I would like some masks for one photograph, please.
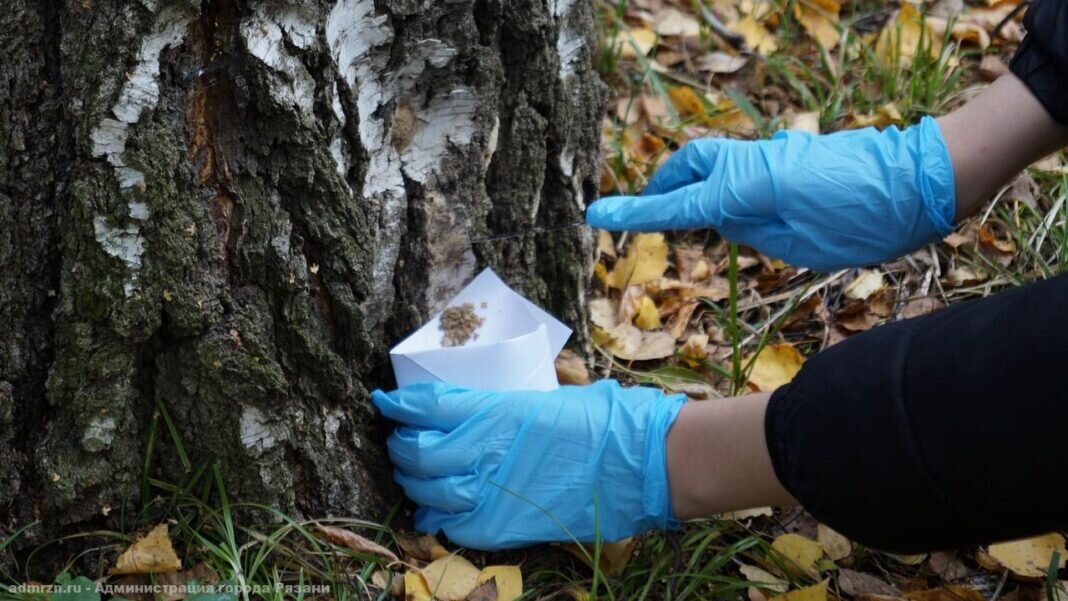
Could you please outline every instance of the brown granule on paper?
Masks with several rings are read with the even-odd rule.
[[[484,318],[477,316],[473,303],[466,303],[456,307],[450,307],[444,310],[441,316],[439,327],[444,333],[441,343],[442,347],[451,347],[462,346],[472,339],[478,339],[477,331],[484,322]]]

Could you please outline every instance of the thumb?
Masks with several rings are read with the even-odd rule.
[[[663,194],[639,196],[621,196],[605,198],[593,203],[586,211],[586,222],[596,228],[614,231],[659,231],[677,229],[693,229],[706,227],[712,223],[711,212],[711,200],[704,195],[705,182],[685,186]]]

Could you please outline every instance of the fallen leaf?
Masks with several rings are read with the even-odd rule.
[[[461,601],[477,586],[480,570],[463,557],[455,554],[435,560],[421,570],[421,574],[426,580],[426,584],[435,598],[444,601]]]
[[[880,578],[861,572],[846,568],[840,568],[836,578],[839,586],[843,592],[852,597],[858,597],[862,595],[878,595],[890,597],[897,597],[901,592]]]
[[[450,555],[449,551],[444,548],[433,535],[421,535],[419,536],[396,537],[396,541],[399,548],[403,551],[406,556],[420,561],[427,562],[433,561]]]
[[[590,321],[595,325],[604,329],[611,329],[615,327],[619,324],[618,315],[619,311],[618,304],[613,300],[605,298],[594,299],[589,301],[588,305]]]
[[[909,300],[906,304],[901,313],[901,318],[906,319],[916,317],[930,313],[944,307],[944,303],[936,298],[930,297],[924,297]]]
[[[499,592],[497,584],[495,579],[491,578],[490,579],[477,585],[466,598],[466,601],[498,601]]]
[[[487,582],[491,579],[495,580],[497,589],[497,597],[498,601],[513,601],[522,595],[523,591],[522,576],[521,569],[517,566],[488,566],[481,571],[478,581],[481,584]]]
[[[993,220],[980,225],[978,232],[978,240],[983,247],[994,252],[1007,255],[1015,255],[1017,251],[1017,246],[1016,242],[1008,228],[999,222]]]
[[[654,26],[654,31],[661,36],[688,37],[695,37],[700,35],[701,28],[700,24],[694,16],[690,13],[681,11],[677,9],[669,7],[659,12],[656,18]]]
[[[823,524],[819,524],[817,528],[817,541],[829,558],[836,561],[844,559],[851,555],[853,546],[849,539]]]
[[[794,6],[795,16],[810,36],[823,48],[829,50],[838,45],[841,35],[837,25],[839,16],[840,6],[836,0],[800,0]]]
[[[689,277],[691,281],[702,281],[711,277],[712,273],[709,265],[707,261],[703,259],[700,259],[690,272]]]
[[[571,586],[566,588],[564,592],[574,601],[589,601],[590,597],[590,593],[575,586]]]
[[[406,571],[403,581],[406,601],[431,601],[431,592],[427,582],[423,575],[416,571]]]
[[[905,592],[905,598],[911,601],[985,601],[984,595],[972,588],[956,584],[949,584],[939,588]]]
[[[707,348],[709,341],[709,336],[706,334],[692,334],[679,350],[679,355],[692,367],[697,367],[708,358]]]
[[[1064,537],[1058,533],[1051,533],[1046,535],[1004,543],[990,545],[987,551],[988,555],[1017,576],[1028,578],[1044,578],[1048,573],[1054,552],[1059,554],[1057,569],[1065,567],[1068,556]]]
[[[689,86],[677,86],[672,88],[668,92],[668,96],[679,115],[683,117],[695,118],[702,123],[707,123],[710,118],[705,101]]]
[[[630,361],[642,361],[666,358],[673,355],[675,351],[675,337],[663,331],[644,333],[636,327],[630,324],[621,324],[612,329],[606,330],[595,328],[591,329],[594,342],[618,358]]]
[[[630,537],[618,541],[601,543],[599,561],[601,573],[605,576],[610,576],[618,573],[627,565],[637,549],[639,542],[638,538]],[[594,544],[587,544],[565,543],[560,546],[576,557],[588,566],[592,567],[591,558],[595,557]]]
[[[399,574],[384,570],[378,570],[372,574],[371,582],[375,586],[383,590],[390,590],[391,596],[398,598],[403,597],[405,589],[404,584],[404,577]]]
[[[610,232],[606,230],[598,230],[598,242],[597,247],[600,254],[615,259],[617,255],[613,238]]]
[[[644,27],[637,28],[622,28],[615,36],[611,42],[610,47],[618,50],[620,59],[633,60],[639,55],[645,56],[656,46],[657,34],[653,31]]]
[[[977,284],[986,280],[988,276],[983,272],[979,272],[972,268],[967,266],[961,266],[952,269],[947,272],[944,282],[948,285],[954,287],[958,287]]]
[[[624,289],[631,285],[641,284],[658,279],[663,276],[668,266],[668,248],[663,234],[657,233],[650,234],[638,233],[628,246],[626,256],[619,259],[613,269],[608,275],[607,283],[611,288]]]
[[[857,277],[845,288],[844,295],[848,298],[854,300],[866,300],[874,294],[884,289],[886,285],[884,275],[881,271],[875,270],[861,270]]]
[[[813,134],[820,134],[820,113],[817,111],[794,113],[787,116],[786,124],[788,129],[798,131],[802,131]]]
[[[904,565],[918,565],[924,562],[927,558],[927,554],[905,554],[883,553],[887,556]]]
[[[875,127],[880,128],[900,123],[904,120],[895,103],[888,103],[879,107],[875,113],[866,115],[855,114],[851,114],[849,120],[848,127],[856,129],[870,127]]]
[[[739,521],[757,517],[772,516],[773,512],[771,507],[760,507],[758,508],[754,508],[723,513],[719,515],[720,518],[725,519]]]
[[[728,24],[728,28],[744,37],[747,46],[754,51],[764,55],[768,55],[774,53],[778,48],[778,42],[775,36],[765,28],[766,27],[751,16],[746,16],[741,19]]]
[[[956,249],[966,244],[974,243],[977,240],[972,236],[956,232],[954,232],[943,238],[943,242],[952,248]]]
[[[769,601],[827,601],[828,597],[828,585],[829,581],[826,579],[817,584],[801,588],[770,598]]]
[[[789,533],[780,536],[773,541],[771,547],[785,562],[788,570],[798,575],[804,575],[816,579],[819,575],[819,562],[824,556],[823,548],[817,542],[794,533]],[[824,594],[827,582],[823,582]]]
[[[555,361],[555,369],[560,384],[567,385],[588,385],[591,381],[590,376],[584,360],[571,350],[563,349]]]
[[[679,309],[673,313],[666,326],[666,331],[676,340],[683,336],[691,318],[698,305],[697,301],[690,301],[680,305]]]
[[[804,361],[804,357],[791,344],[784,342],[767,345],[757,356],[749,375],[748,384],[756,392],[770,392],[792,380],[795,375],[799,372]],[[748,365],[754,359],[751,354],[743,358],[742,365]]]
[[[637,315],[634,320],[635,325],[644,330],[655,330],[660,329],[662,325],[656,305],[648,295],[642,295]]]
[[[789,587],[790,582],[755,566],[744,565],[739,568],[740,573],[745,577],[747,581],[762,589],[778,593],[785,593]]]
[[[632,323],[634,319],[637,315],[641,305],[642,298],[646,296],[643,287],[639,285],[633,285],[626,288],[619,302],[618,314],[617,316],[618,322],[623,324]]]
[[[108,572],[112,575],[133,574],[142,574],[181,571],[181,563],[174,550],[168,532],[168,525],[164,523],[156,526],[146,535],[138,539],[117,558],[116,565]]]
[[[879,316],[871,312],[867,304],[862,301],[853,301],[835,313],[835,324],[850,332],[855,332],[866,331],[879,324],[881,320]]]
[[[933,58],[941,54],[941,40],[928,24],[924,23],[918,9],[910,2],[903,2],[895,20],[887,24],[878,36],[875,47],[876,55],[887,65],[911,66],[913,59],[922,48],[927,48]]]
[[[347,548],[358,553],[364,553],[378,556],[393,562],[401,561],[391,550],[362,536],[345,529],[317,524],[315,529],[322,534],[329,540],[334,543]]]
[[[932,552],[928,560],[928,564],[932,571],[936,574],[944,581],[953,581],[962,579],[970,575],[972,571],[960,560],[954,552]]]
[[[714,51],[703,55],[699,57],[694,61],[694,65],[697,70],[703,72],[719,74],[732,74],[737,72],[748,64],[748,57],[738,56],[719,51]]]

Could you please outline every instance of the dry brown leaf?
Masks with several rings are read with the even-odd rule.
[[[700,259],[689,274],[690,281],[702,281],[706,280],[712,276],[711,269],[708,263],[705,259]]]
[[[477,585],[466,598],[466,601],[498,601],[498,595],[499,595],[497,583],[494,577]]]
[[[758,508],[754,508],[723,513],[719,515],[720,519],[739,521],[757,517],[773,516],[773,511],[771,507],[760,507]]]
[[[980,225],[978,232],[978,240],[983,247],[993,252],[1012,256],[1016,254],[1018,249],[1016,242],[1008,228],[999,222],[993,220]]]
[[[683,336],[691,318],[699,303],[695,301],[689,301],[679,305],[679,309],[672,314],[665,328],[669,335],[676,340]]]
[[[936,298],[930,297],[924,297],[909,300],[906,304],[901,313],[901,318],[906,319],[916,317],[930,313],[944,307],[944,303]]]
[[[785,593],[789,588],[790,582],[772,574],[758,567],[746,565],[744,565],[739,568],[740,573],[745,577],[747,581],[759,588],[778,593]]]
[[[944,237],[943,242],[952,248],[956,249],[963,245],[973,243],[976,241],[975,237],[962,233],[954,232]]]
[[[138,539],[119,556],[114,567],[108,572],[112,575],[161,573],[181,571],[181,563],[174,550],[168,534],[168,525],[164,523],[156,526],[146,535]]]
[[[883,553],[887,556],[902,564],[912,566],[922,564],[927,558],[927,554],[905,554]]]
[[[404,579],[402,575],[385,570],[378,570],[372,574],[371,582],[375,586],[383,590],[390,590],[390,594],[395,598],[399,598],[403,597],[405,592]]]
[[[619,324],[618,317],[619,309],[616,302],[607,298],[591,299],[588,304],[589,314],[591,323],[603,329],[611,329],[615,327]]]
[[[708,358],[707,348],[709,341],[709,336],[706,334],[692,334],[680,348],[678,354],[692,367],[696,367]]]
[[[880,322],[881,318],[870,311],[868,305],[862,301],[853,301],[835,313],[835,324],[850,332],[857,332],[869,330]]]
[[[601,255],[610,257],[614,259],[617,255],[613,238],[610,232],[606,230],[598,230],[598,251]]]
[[[522,576],[521,569],[517,566],[497,565],[499,566],[488,566],[481,571],[478,579],[479,585],[493,579],[496,583],[498,601],[513,601],[522,595],[523,591]]]
[[[635,235],[628,247],[626,256],[619,259],[613,269],[608,275],[607,284],[611,287],[619,289],[656,280],[662,277],[668,266],[668,248],[663,234],[657,233],[650,234],[640,233]]]
[[[787,128],[791,130],[801,131],[813,134],[820,134],[820,113],[817,111],[793,113],[787,114],[786,120]]]
[[[757,356],[749,377],[748,384],[756,392],[769,392],[789,382],[800,370],[805,358],[791,344],[783,342],[768,345]],[[743,358],[742,364],[747,366],[753,358],[751,354]]]
[[[570,350],[564,348],[555,360],[555,369],[559,383],[565,385],[588,385],[591,381],[590,376],[585,362],[582,357]]]
[[[630,285],[624,292],[620,300],[619,305],[617,319],[619,324],[632,323],[640,308],[642,299],[645,295],[644,287],[637,285]]]
[[[840,8],[839,3],[835,0],[801,0],[794,5],[795,16],[812,38],[823,48],[829,50],[837,46],[841,38],[841,34],[837,26]]]
[[[879,107],[874,114],[863,115],[859,114],[851,114],[848,123],[848,127],[856,129],[870,127],[875,127],[880,128],[900,123],[904,120],[895,103],[888,103]]]
[[[418,536],[400,536],[395,538],[398,546],[407,557],[420,561],[428,562],[449,556],[451,554],[431,535],[422,535]]]
[[[841,590],[849,596],[856,597],[871,595],[877,595],[889,597],[897,597],[901,594],[897,589],[880,578],[861,572],[846,568],[840,568],[836,579]]]
[[[1059,553],[1058,569],[1065,567],[1068,556],[1064,537],[1058,533],[1051,533],[1046,535],[1004,543],[990,545],[987,551],[988,555],[1002,566],[1018,576],[1026,578],[1043,578],[1048,573],[1054,552]]]
[[[774,53],[778,48],[778,42],[776,37],[766,29],[764,25],[751,16],[747,16],[728,24],[728,28],[740,34],[744,37],[747,46],[754,51],[764,55],[768,55]]]
[[[976,270],[967,266],[959,266],[948,271],[945,276],[944,283],[949,286],[956,287],[968,286],[983,282],[988,278],[987,274]]]
[[[853,545],[849,539],[824,524],[819,524],[817,528],[817,541],[829,558],[836,561],[844,559],[852,554]]]
[[[421,573],[426,580],[426,584],[435,598],[444,601],[461,601],[477,586],[480,570],[463,557],[455,554],[435,560],[421,570]]]
[[[793,573],[810,577],[814,579],[819,576],[819,563],[824,555],[823,548],[817,542],[794,533],[789,533],[780,536],[773,541],[771,548],[785,560],[786,566]]]
[[[915,591],[910,591],[905,593],[905,598],[911,601],[985,601],[985,596],[972,588],[956,584],[949,584],[939,588]]]
[[[403,581],[406,601],[431,601],[431,592],[427,582],[423,575],[416,571],[409,571],[405,573]]]
[[[973,572],[957,557],[956,553],[950,552],[932,552],[928,560],[928,564],[932,571],[945,581],[954,581],[962,579],[970,575]]]
[[[393,562],[397,562],[401,560],[389,549],[362,536],[345,529],[317,524],[315,529],[333,543],[347,548],[358,553],[365,553],[378,556]]]
[[[826,579],[817,584],[801,588],[779,595],[773,597],[768,601],[827,601],[828,597],[828,585],[829,581]]]
[[[595,342],[613,355],[621,359],[629,361],[642,361],[667,358],[675,353],[675,337],[663,331],[643,333],[640,329],[630,324],[621,324],[610,330],[591,328],[591,334]]]

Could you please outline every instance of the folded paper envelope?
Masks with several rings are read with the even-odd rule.
[[[484,322],[475,332],[476,337],[462,346],[442,347],[444,333],[440,328],[441,313],[391,350],[390,355],[398,386],[437,381],[465,387],[490,390],[552,390],[559,386],[555,371],[555,358],[572,333],[569,328],[511,289],[491,269],[485,269],[446,306],[452,307],[470,303]]]

